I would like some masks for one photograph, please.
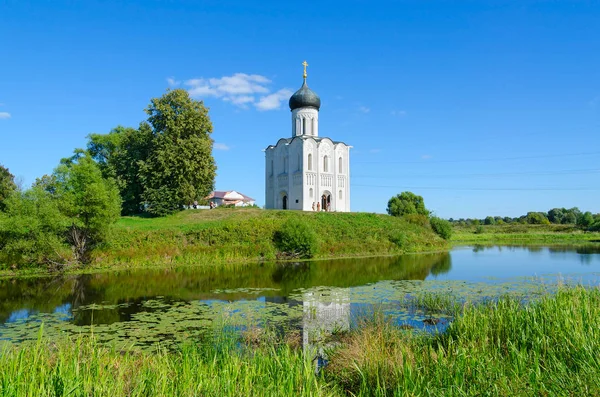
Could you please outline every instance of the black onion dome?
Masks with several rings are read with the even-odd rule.
[[[305,78],[302,87],[292,95],[289,101],[289,106],[292,111],[299,108],[306,107],[311,107],[319,110],[321,104],[320,97],[313,91],[308,87],[306,83],[306,79]]]

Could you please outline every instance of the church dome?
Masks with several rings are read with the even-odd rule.
[[[308,87],[306,83],[306,79],[305,78],[302,87],[292,95],[289,101],[289,106],[292,111],[299,108],[306,107],[311,107],[319,110],[321,104],[320,97],[313,91]]]

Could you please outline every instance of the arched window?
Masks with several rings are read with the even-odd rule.
[[[342,190],[339,190],[339,199],[342,200]]]
[[[316,131],[315,124],[315,120],[313,117],[311,120],[311,135],[315,136],[315,129]]]
[[[313,198],[313,195],[314,193],[312,188],[310,188],[309,191],[309,197],[312,198]]]
[[[271,162],[270,175],[272,176],[274,172],[274,162],[272,159]]]
[[[287,172],[287,159],[288,161],[287,157],[283,157],[283,171],[284,173]]]
[[[306,133],[306,119],[304,118],[302,118],[302,134],[305,135]]]
[[[339,157],[338,166],[338,173],[342,173],[342,157]]]
[[[324,161],[323,164],[323,170],[324,172],[328,172],[328,156],[324,156],[323,161]]]
[[[312,171],[312,154],[309,153],[308,156],[308,170],[311,171]]]

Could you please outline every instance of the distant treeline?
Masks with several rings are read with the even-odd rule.
[[[521,224],[525,224],[546,225],[551,224],[574,225],[583,229],[594,231],[600,231],[600,213],[594,214],[588,211],[584,212],[575,207],[569,209],[563,208],[554,208],[546,212],[529,212],[525,215],[518,217],[514,217],[488,216],[483,219],[462,218],[458,219],[449,218],[449,221],[455,225],[461,226],[484,225]]]

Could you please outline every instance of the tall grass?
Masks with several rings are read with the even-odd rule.
[[[118,351],[99,345],[92,339],[79,338],[73,343],[45,343],[41,337],[37,344],[0,352],[0,396],[244,396],[324,396],[333,395],[336,389],[317,378],[311,359],[305,359],[301,351],[295,350],[285,345],[261,348],[251,352],[238,348],[235,344],[219,341],[214,344],[187,344],[175,352],[160,351],[152,354],[136,352]]]
[[[0,396],[122,395],[127,396],[230,396],[352,395],[363,396],[405,395],[410,396],[600,396],[600,289],[564,288],[529,305],[516,298],[504,298],[475,305],[467,305],[444,333],[430,334],[404,330],[379,316],[367,321],[358,328],[337,337],[338,345],[328,352],[330,362],[319,376],[315,374],[312,354],[304,355],[299,346],[298,334],[294,343],[284,343],[262,330],[249,330],[241,340],[222,337],[184,346],[173,352],[161,350],[157,353],[118,351],[95,343],[94,338],[78,338],[72,343],[61,342],[49,343],[40,338],[37,343],[5,350],[0,355]],[[423,304],[455,310],[452,300],[424,300]]]
[[[516,298],[506,298],[474,306],[468,306],[443,334],[432,335],[407,333],[384,321],[373,321],[348,336],[342,347],[332,354],[331,364],[327,369],[328,377],[346,390],[358,395],[383,395],[478,396],[482,395],[517,396],[600,395],[600,290],[573,289],[562,289],[554,296],[548,296],[526,307]]]

